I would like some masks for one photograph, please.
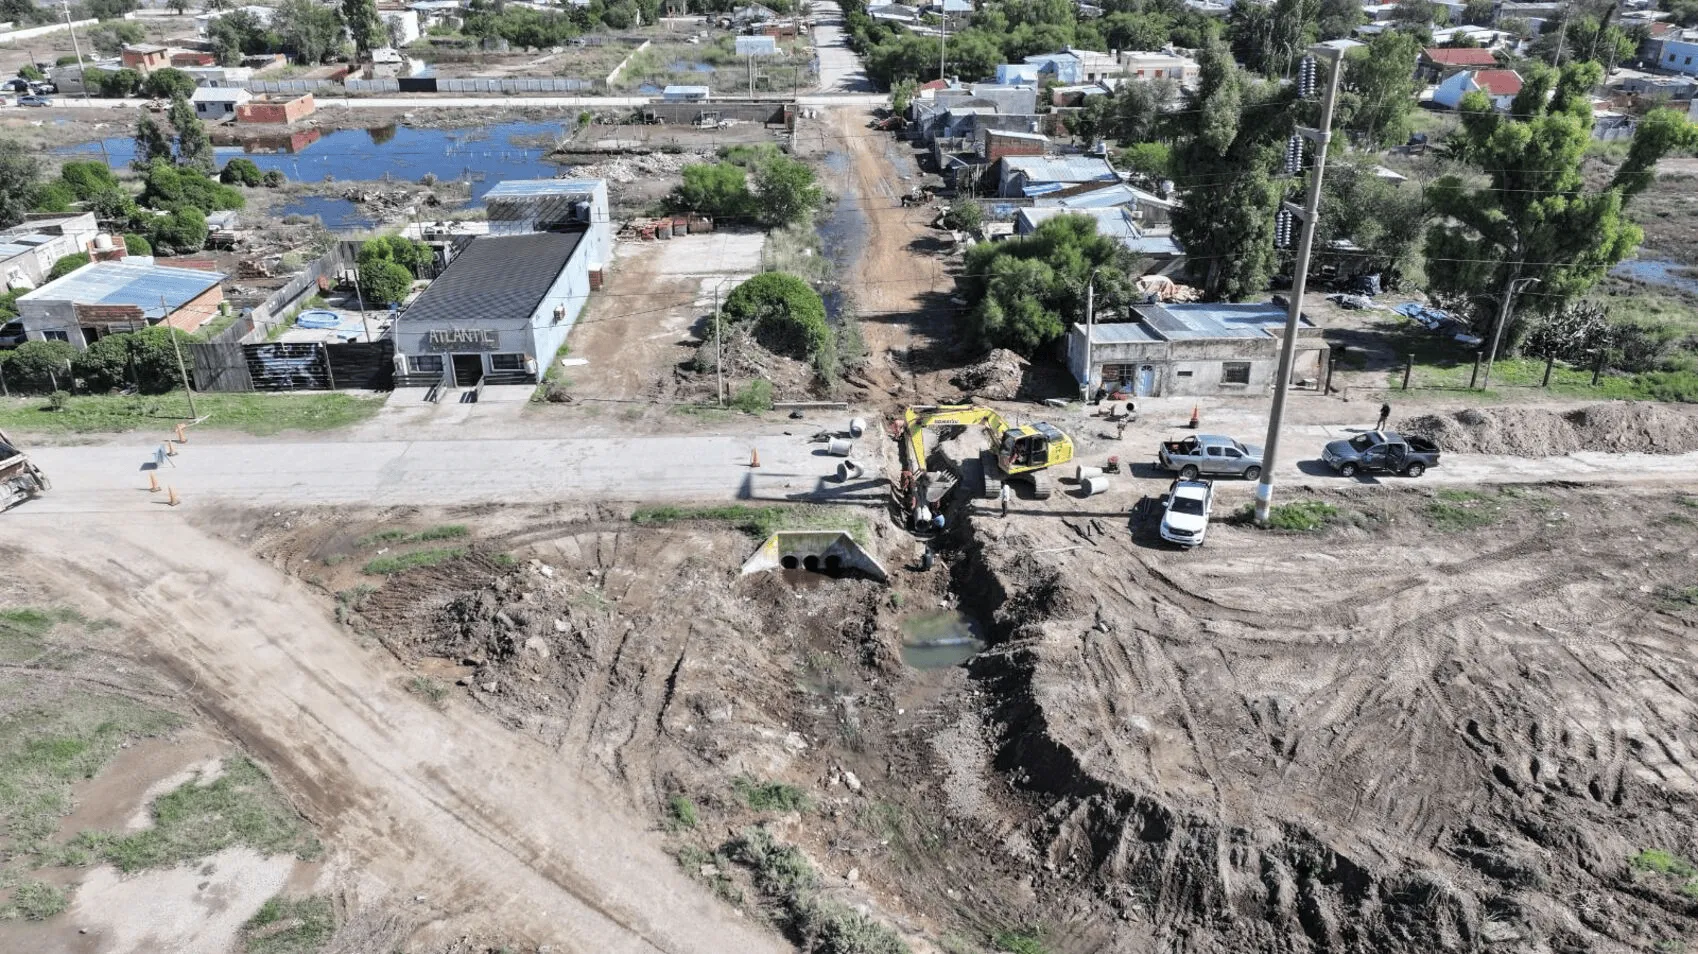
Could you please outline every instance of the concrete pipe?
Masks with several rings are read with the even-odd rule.
[[[852,459],[848,459],[839,464],[837,474],[839,482],[855,479],[860,479],[864,474],[864,468],[860,463]]]
[[[1103,476],[1103,472],[1102,468],[1083,465],[1078,465],[1076,469],[1076,480],[1082,483],[1090,478]]]
[[[867,424],[864,418],[856,417],[849,422],[849,431],[853,438],[860,438],[865,432]]]
[[[1086,496],[1095,496],[1103,493],[1110,489],[1111,483],[1110,478],[1099,474],[1084,478],[1082,483]]]
[[[854,446],[853,441],[845,439],[838,438],[830,440],[828,450],[831,455],[842,457],[848,457],[853,451]]]

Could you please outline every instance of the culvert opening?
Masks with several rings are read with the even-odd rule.
[[[809,555],[803,559],[803,568],[811,572],[817,572],[820,568],[820,561],[817,556]]]
[[[842,560],[840,556],[835,554],[826,555],[825,562],[825,567],[828,572],[836,572],[842,568]]]
[[[788,570],[793,570],[799,568],[800,562],[795,555],[784,555],[780,562],[782,568]]]

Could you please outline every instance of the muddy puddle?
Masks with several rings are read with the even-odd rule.
[[[958,611],[942,610],[906,616],[900,623],[902,642],[901,656],[907,664],[918,669],[946,668],[960,665],[984,649],[983,627],[978,621]]]

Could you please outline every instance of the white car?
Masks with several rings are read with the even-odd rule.
[[[1201,545],[1204,541],[1212,508],[1212,482],[1205,480],[1179,480],[1173,481],[1168,492],[1162,499],[1163,513],[1159,532],[1163,540],[1187,548]]]

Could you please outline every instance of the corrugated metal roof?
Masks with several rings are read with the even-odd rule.
[[[1022,208],[1017,215],[1035,229],[1044,222],[1061,215],[1080,215],[1095,219],[1098,234],[1125,240],[1139,237],[1138,231],[1123,207],[1072,209],[1056,206]]]
[[[54,240],[57,236],[48,235],[40,233],[8,236],[4,242],[0,242],[0,260],[5,260],[32,250]]]
[[[1154,335],[1140,322],[1122,322],[1120,323],[1099,323],[1095,325],[1091,336],[1093,343],[1104,344],[1135,343],[1152,343],[1163,340]]]
[[[593,179],[530,179],[526,180],[508,180],[498,183],[485,193],[484,201],[541,196],[579,195],[593,193],[603,185],[603,180]]]
[[[1214,338],[1263,338],[1279,334],[1286,320],[1286,309],[1274,303],[1192,303],[1136,305],[1132,309],[1156,335],[1168,340],[1190,340]],[[1305,317],[1301,323],[1310,325]]]
[[[1029,182],[1065,182],[1118,181],[1118,177],[1106,161],[1099,157],[1078,155],[1055,157],[1003,157],[1006,171],[1023,173]]]
[[[778,52],[775,38],[766,36],[736,36],[735,41],[735,50],[738,55],[748,56],[761,55],[774,55]]]
[[[133,305],[139,307],[148,319],[158,319],[221,283],[226,276],[220,273],[184,268],[123,262],[96,262],[82,267],[21,297],[19,301],[70,301],[82,304],[117,305]]]
[[[399,317],[401,323],[413,326],[442,323],[474,326],[487,322],[527,322],[582,242],[584,231],[530,233],[506,236],[482,236],[474,239]]]
[[[708,86],[696,85],[669,85],[663,89],[663,96],[690,95],[696,95],[705,96],[709,94],[710,90]]]

